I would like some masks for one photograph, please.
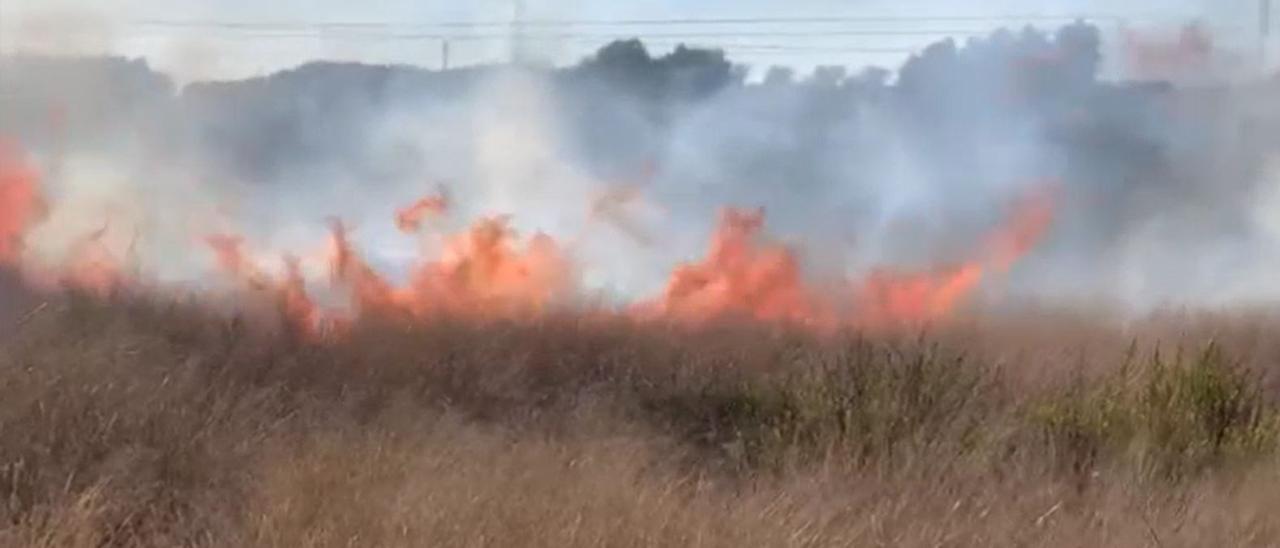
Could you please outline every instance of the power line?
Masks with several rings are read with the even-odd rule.
[[[415,23],[339,21],[297,21],[255,22],[202,19],[173,20],[149,19],[132,21],[131,25],[144,32],[187,31],[208,31],[225,33],[236,38],[285,40],[294,39],[408,41],[423,40],[461,42],[523,40],[549,41],[592,40],[604,41],[634,38],[649,40],[677,39],[682,40],[716,39],[779,38],[800,40],[843,37],[916,37],[975,36],[990,33],[992,28],[885,28],[837,29],[827,28],[787,29],[786,25],[821,25],[863,23],[985,23],[1087,21],[1123,24],[1159,18],[1150,15],[1089,13],[1068,14],[851,16],[809,17],[665,18],[635,19],[527,19],[520,17],[510,21],[446,21]],[[713,30],[728,25],[749,25],[749,29]],[[619,26],[618,32],[590,33],[591,27],[601,30]],[[680,30],[640,30],[641,26]],[[761,24],[784,28],[756,30]],[[462,30],[490,30],[486,32],[449,32]]]
[[[617,19],[526,19],[522,17],[504,21],[464,21],[410,22],[372,21],[243,21],[212,19],[144,19],[125,22],[124,38],[201,34],[215,40],[255,41],[319,40],[324,41],[392,43],[396,42],[439,41],[442,66],[450,66],[451,45],[476,44],[499,41],[587,43],[603,43],[616,40],[641,39],[649,46],[687,45],[719,49],[729,53],[763,55],[868,54],[900,54],[918,51],[925,46],[923,39],[964,38],[987,35],[1000,27],[1080,21],[1123,25],[1183,19],[1142,14],[1091,13],[1059,14],[853,16],[813,17],[744,17]],[[915,39],[910,48],[894,38]]]
[[[973,36],[987,34],[990,30],[968,29],[926,29],[922,30],[859,30],[821,31],[699,32],[646,32],[603,34],[575,33],[527,33],[518,35],[520,39],[549,41],[560,40],[595,40],[599,41],[622,40],[634,38],[646,40],[677,39],[789,38],[876,37],[918,37]],[[507,40],[514,38],[512,33],[480,34],[442,33],[357,33],[311,32],[279,32],[253,31],[222,35],[227,38],[246,39],[312,39],[316,38],[335,39],[397,41],[428,40],[470,41]]]
[[[881,47],[846,45],[808,45],[742,42],[721,42],[700,44],[695,41],[666,38],[652,39],[645,36],[639,36],[647,46],[660,48],[664,47],[689,46],[723,50],[730,53],[746,51],[759,52],[816,53],[910,53],[919,49],[906,47]],[[441,41],[442,60],[451,53],[450,43],[455,42],[475,42],[489,39],[504,40],[510,37],[505,35],[458,37],[454,36],[442,37],[434,35],[394,36],[368,35],[329,36],[304,34],[257,34],[231,37],[240,40],[275,39],[307,39],[320,38],[347,41],[366,41],[385,42],[395,40]],[[567,35],[547,36],[529,35],[521,38],[529,42],[550,41],[599,44],[612,39],[625,39],[637,36],[619,35],[610,37]]]
[[[606,33],[564,32],[521,33],[518,39],[528,42],[586,42],[598,44],[616,40],[641,39],[647,45],[655,47],[697,46],[723,50],[728,53],[743,53],[777,55],[822,54],[901,54],[919,51],[920,47],[874,46],[851,44],[773,43],[744,42],[742,40],[776,38],[796,39],[851,38],[863,37],[886,38],[917,38],[968,37],[989,34],[990,29],[933,29],[891,30],[821,30],[805,32],[781,31],[717,31]],[[235,40],[321,40],[392,42],[401,41],[439,41],[443,44],[512,40],[513,33],[397,33],[375,32],[366,30],[339,32],[321,29],[312,31],[288,31],[238,30],[220,37]],[[696,44],[698,40],[715,39],[716,43]]]
[[[953,28],[887,30],[873,29],[792,31],[788,30],[742,31],[617,32],[613,33],[566,32],[519,32],[518,39],[526,41],[588,41],[605,42],[617,40],[640,39],[646,42],[669,40],[737,40],[757,38],[781,38],[799,40],[811,40],[827,38],[909,38],[975,37],[990,34],[993,29]],[[507,41],[517,37],[512,33],[404,32],[378,32],[370,30],[347,28],[342,32],[336,27],[291,30],[233,29],[217,27],[219,38],[242,40],[302,40],[320,39],[324,40],[393,42],[398,41],[440,41],[459,42]],[[153,28],[148,34],[165,31]],[[144,35],[139,32],[133,36]]]
[[[1030,14],[1002,16],[871,16],[815,18],[807,17],[715,18],[602,20],[525,20],[501,22],[491,21],[450,21],[430,23],[349,22],[246,22],[211,20],[142,20],[131,23],[141,32],[155,32],[204,30],[237,37],[260,39],[371,39],[391,41],[432,40],[440,41],[533,40],[572,40],[583,39],[604,41],[633,38],[646,39],[713,39],[770,38],[805,39],[831,37],[918,37],[973,36],[988,34],[993,28],[838,29],[820,28],[797,30],[705,30],[696,28],[674,31],[645,31],[640,29],[592,34],[589,28],[578,30],[573,27],[613,27],[648,26],[662,28],[703,25],[798,25],[856,23],[905,23],[948,22],[957,23],[1042,22],[1080,20],[1096,22],[1109,21],[1119,24],[1156,20],[1151,16],[1127,16],[1111,14],[1041,15]],[[484,33],[448,32],[462,29],[478,30],[491,29],[505,31]]]
[[[1021,15],[945,16],[866,16],[798,17],[712,18],[671,18],[606,20],[602,19],[520,20],[521,27],[564,27],[750,25],[809,25],[816,24],[962,22],[983,23],[1089,21],[1112,22],[1169,20],[1173,18],[1145,15],[1101,14],[1081,13],[1056,15],[1032,14]],[[216,20],[185,20],[143,19],[130,22],[131,25],[144,27],[215,28],[258,30],[268,29],[291,30],[314,28],[358,29],[418,28],[511,28],[512,21],[448,21],[424,23],[299,21],[255,22]]]

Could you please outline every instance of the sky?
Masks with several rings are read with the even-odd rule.
[[[454,66],[503,61],[511,55],[510,29],[502,26],[440,28],[441,23],[513,21],[516,0],[423,1],[419,0],[166,0],[0,0],[0,51],[77,54],[114,54],[147,59],[152,65],[183,80],[239,78],[268,73],[318,59],[440,66],[443,60],[441,33],[449,36],[450,63]],[[523,0],[526,20],[563,21],[675,20],[717,18],[839,18],[862,17],[911,18],[915,20],[735,24],[584,26],[531,30],[524,46],[537,59],[556,64],[572,63],[614,37],[642,36],[660,53],[682,42],[725,47],[735,61],[755,66],[788,65],[804,72],[823,64],[893,66],[922,46],[948,35],[962,37],[989,31],[1000,25],[1023,26],[1025,15],[1106,16],[1097,22],[1105,28],[1171,26],[1194,20],[1203,22],[1226,41],[1257,35],[1258,0],[1057,0],[1034,2],[1023,0],[659,0],[639,1],[597,0]],[[1004,20],[957,20],[923,21],[918,17],[1008,17]],[[249,28],[217,27],[209,23],[249,24]],[[371,24],[362,28],[338,28],[332,24]],[[1051,27],[1064,21],[1039,21]]]

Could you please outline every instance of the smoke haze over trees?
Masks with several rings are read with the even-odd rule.
[[[1272,281],[1280,266],[1280,196],[1274,189],[1280,152],[1280,84],[1273,80],[1228,85],[1102,79],[1103,38],[1098,29],[1082,22],[1053,31],[999,31],[979,40],[933,43],[897,69],[828,67],[802,78],[784,68],[770,69],[758,83],[720,51],[682,47],[656,57],[639,41],[614,42],[571,68],[472,67],[441,72],[412,67],[316,62],[259,79],[177,86],[139,60],[14,57],[0,61],[0,133],[17,139],[41,157],[55,190],[71,196],[111,178],[128,195],[172,210],[196,193],[237,219],[280,246],[292,245],[330,214],[354,221],[379,261],[393,264],[405,245],[379,224],[388,210],[442,184],[472,213],[512,213],[517,227],[571,237],[583,230],[580,205],[601,189],[635,184],[655,207],[641,223],[665,242],[655,249],[614,234],[608,245],[584,245],[581,255],[607,261],[622,249],[639,260],[593,273],[614,291],[633,292],[651,288],[671,264],[698,252],[719,206],[765,206],[771,235],[800,245],[807,261],[827,269],[858,270],[876,263],[919,265],[956,258],[1021,192],[1051,185],[1060,209],[1051,239],[1014,276],[1014,290],[1056,297],[1118,297],[1140,305],[1276,296]],[[178,221],[152,211],[134,222],[165,227]],[[155,243],[154,257],[166,254],[166,244]]]

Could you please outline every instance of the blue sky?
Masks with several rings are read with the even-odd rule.
[[[149,58],[152,64],[186,79],[238,77],[272,71],[317,58],[438,65],[441,57],[440,42],[421,35],[440,31],[410,25],[465,21],[509,21],[515,0],[424,1],[420,0],[168,0],[0,0],[0,45],[6,53],[20,50],[71,53],[112,53]],[[960,1],[956,0],[657,0],[628,2],[607,0],[525,0],[527,18],[549,20],[681,19],[690,18],[1007,16],[1029,14],[1103,14],[1129,17],[1134,24],[1171,24],[1196,18],[1228,31],[1221,36],[1248,36],[1255,31],[1257,0],[1059,0],[1032,2],[1025,0]],[[574,38],[538,38],[530,44],[540,58],[557,63],[571,62],[595,48],[606,36],[636,34],[724,33],[731,36],[653,38],[654,50],[667,50],[678,41],[725,45],[736,60],[762,66],[773,64],[792,65],[803,71],[819,64],[894,65],[911,51],[941,35],[892,34],[901,31],[973,32],[990,30],[999,23],[988,21],[946,21],[692,27],[655,26],[571,28]],[[188,29],[142,25],[154,20],[243,22],[272,25],[352,22],[390,24],[390,31],[320,33],[313,27],[243,31],[207,28]],[[503,29],[454,29],[451,34],[481,33],[483,38],[453,41],[451,49],[454,65],[503,60],[511,50]],[[873,35],[831,35],[850,31],[871,31]],[[744,32],[764,33],[772,36],[740,36]]]

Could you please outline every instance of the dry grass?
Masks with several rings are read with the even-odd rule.
[[[194,307],[133,301],[104,304],[72,297],[27,318],[0,340],[0,546],[991,546],[1264,546],[1280,544],[1277,396],[1269,376],[1280,346],[1264,337],[1280,324],[1267,317],[1164,318],[1129,327],[1028,313],[916,336],[844,337],[824,340],[781,329],[723,326],[694,333],[570,315],[510,325],[366,325],[344,342],[313,346],[272,334],[255,323],[216,317]]]

